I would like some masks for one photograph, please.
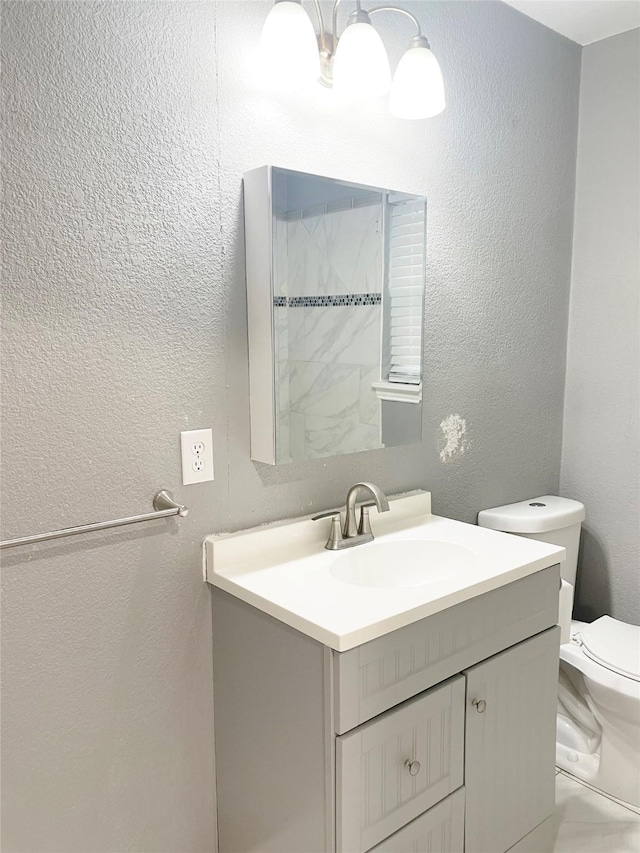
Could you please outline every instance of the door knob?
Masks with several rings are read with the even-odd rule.
[[[408,769],[409,773],[412,777],[417,775],[420,772],[421,766],[419,762],[420,761],[407,759],[405,762],[404,766]]]
[[[484,713],[487,704],[485,700],[472,699],[472,704],[476,709],[477,713]]]

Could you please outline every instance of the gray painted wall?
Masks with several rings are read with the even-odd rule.
[[[640,177],[638,153],[640,145],[640,30],[636,29],[591,45],[583,49],[574,238],[561,480],[561,494],[584,501],[587,515],[583,530],[577,594],[577,615],[590,621],[604,613],[640,625],[640,478],[639,455],[640,429],[640,304]]]
[[[432,489],[434,511],[472,522],[478,509],[558,489],[569,283],[580,57],[580,48],[501,3],[413,2],[446,74],[449,107],[441,117],[416,125],[393,120],[379,104],[346,110],[320,89],[313,98],[264,96],[247,77],[246,54],[256,41],[269,4],[261,2],[4,2],[3,42],[6,103],[2,538],[146,510],[156,489],[167,486],[190,507],[189,518],[24,549],[5,556],[3,575],[3,851],[211,851],[214,844],[210,596],[201,579],[200,543],[206,533],[237,528],[337,505],[355,480],[369,477],[390,493],[420,486]],[[426,316],[423,444],[273,469],[250,461],[241,184],[242,173],[265,162],[428,195],[429,199],[429,271]],[[216,481],[184,488],[180,484],[178,432],[207,425],[214,429]],[[404,17],[379,20],[395,62],[411,32]],[[450,430],[448,451],[440,423],[454,413],[466,422],[466,432]]]

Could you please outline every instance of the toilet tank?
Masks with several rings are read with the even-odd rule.
[[[566,561],[561,564],[561,577],[574,587],[575,585],[581,524],[585,517],[585,509],[582,503],[571,499],[550,495],[544,496],[481,511],[478,515],[478,525],[500,531],[514,534],[564,547],[567,553]]]

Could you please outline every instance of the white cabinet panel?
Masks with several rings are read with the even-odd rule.
[[[459,676],[336,739],[337,805],[337,848],[340,853],[362,853],[403,826],[463,784],[464,679]],[[410,769],[406,763],[415,762]]]
[[[555,786],[555,738],[559,629],[555,627],[487,660],[467,671],[465,778],[466,798],[465,853],[494,853],[507,850],[550,815],[554,808]]]
[[[370,853],[463,853],[464,845],[464,787],[451,795],[371,850]]]
[[[341,734],[453,675],[556,624],[558,615],[559,568],[555,566],[460,604],[343,653],[334,652],[337,733]]]

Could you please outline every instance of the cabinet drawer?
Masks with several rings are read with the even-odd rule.
[[[463,784],[463,767],[465,686],[464,677],[458,676],[336,739],[337,853],[363,853],[408,823]],[[411,769],[416,771],[412,776],[405,762],[420,762]]]
[[[370,853],[463,853],[464,845],[464,807],[465,799],[464,788],[460,788],[454,793],[371,850]]]
[[[341,734],[453,675],[557,623],[558,609],[559,566],[554,566],[457,605],[343,653],[334,652],[335,706],[336,733]]]

